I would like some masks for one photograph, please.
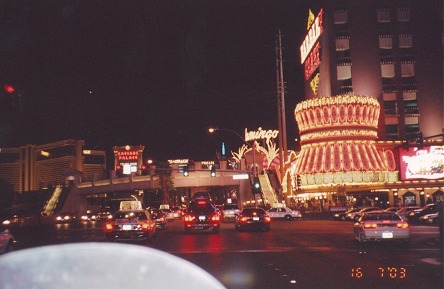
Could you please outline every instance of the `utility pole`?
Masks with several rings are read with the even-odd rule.
[[[280,168],[281,182],[284,178],[285,170],[285,165],[287,161],[288,150],[287,145],[286,119],[285,108],[285,83],[283,77],[283,70],[282,49],[281,32],[279,29],[278,36],[276,42],[276,66],[277,88],[278,121],[279,137]],[[287,193],[291,193],[291,183],[289,179],[287,179]]]

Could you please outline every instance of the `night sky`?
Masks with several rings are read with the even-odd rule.
[[[85,148],[111,151],[113,145],[144,145],[146,155],[157,160],[188,158],[196,160],[212,160],[224,141],[228,152],[242,146],[242,140],[232,133],[220,131],[214,135],[208,134],[208,128],[216,126],[233,130],[243,135],[245,129],[277,129],[276,55],[275,50],[276,37],[280,28],[283,36],[284,79],[287,87],[286,101],[287,129],[289,149],[294,148],[294,140],[297,136],[297,129],[293,114],[296,103],[304,99],[302,66],[300,65],[299,48],[305,34],[309,8],[313,8],[308,1],[289,0],[215,1],[157,0],[122,1],[96,0],[74,1],[23,1],[1,0],[0,5],[0,81],[13,83],[21,97],[26,122],[14,144],[41,144],[66,139],[85,139]]]

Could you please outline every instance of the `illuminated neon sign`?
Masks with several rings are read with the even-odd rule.
[[[411,147],[407,150],[401,148],[399,149],[400,159],[400,171],[402,180],[429,179],[440,179],[444,178],[444,146],[428,146],[421,148]]]
[[[316,70],[319,66],[321,61],[320,60],[320,43],[318,42],[313,49],[313,50],[309,55],[305,63],[304,76],[307,81],[310,77]]]
[[[245,130],[245,141],[248,141],[262,139],[266,139],[268,140],[272,138],[277,138],[279,131],[277,130],[263,130],[260,126],[257,131],[248,131],[246,127]]]
[[[130,150],[128,151],[119,151],[117,152],[118,160],[120,161],[124,161],[133,160],[137,161],[138,159],[139,152],[138,151]]]
[[[308,55],[316,43],[323,31],[323,20],[322,18],[323,14],[323,10],[321,9],[318,15],[312,24],[300,48],[301,58],[301,63],[302,65],[305,61]]]

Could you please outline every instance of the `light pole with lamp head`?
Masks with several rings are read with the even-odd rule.
[[[216,131],[227,131],[235,134],[236,135],[246,144],[253,150],[253,176],[256,177],[257,177],[257,172],[255,158],[255,145],[253,142],[253,146],[249,143],[239,134],[235,131],[230,129],[220,128],[209,128],[208,132],[213,133]]]

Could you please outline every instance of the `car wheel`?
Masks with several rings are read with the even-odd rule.
[[[293,218],[289,215],[287,215],[286,214],[285,219],[289,221],[290,220]]]

